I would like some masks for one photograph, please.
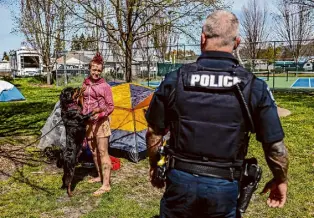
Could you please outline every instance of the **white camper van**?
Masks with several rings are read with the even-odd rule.
[[[10,60],[11,70],[13,74],[13,75],[20,76],[29,76],[40,75],[42,72],[43,61],[42,60],[42,56],[38,51],[24,47],[20,49],[15,51],[10,51],[10,56],[11,56]]]

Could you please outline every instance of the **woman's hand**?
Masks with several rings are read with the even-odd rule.
[[[92,115],[99,113],[103,111],[103,109],[99,108],[95,108],[96,109],[93,109],[92,113],[94,114]]]
[[[93,121],[97,121],[99,119],[103,118],[105,116],[104,109],[99,108],[95,108],[92,112],[92,117],[90,119]]]

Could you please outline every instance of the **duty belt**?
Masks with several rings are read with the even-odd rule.
[[[172,156],[169,161],[169,166],[170,170],[171,168],[183,171],[189,173],[201,176],[205,176],[219,178],[230,180],[240,180],[241,174],[241,169],[237,169],[232,167],[228,168],[224,168],[212,166],[210,166],[198,163],[194,163],[190,161],[184,161],[176,157]]]

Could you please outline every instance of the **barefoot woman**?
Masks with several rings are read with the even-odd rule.
[[[114,107],[111,88],[105,80],[101,76],[103,69],[103,60],[99,53],[97,53],[90,63],[89,66],[90,73],[89,77],[84,80],[83,85],[86,88],[83,97],[83,113],[87,114],[92,111],[96,114],[88,121],[87,132],[88,143],[91,150],[98,174],[99,177],[89,180],[90,183],[97,182],[102,182],[102,185],[93,195],[100,195],[106,192],[110,191],[110,179],[111,161],[108,152],[108,147],[109,137],[111,134],[110,125],[108,116],[112,113]]]

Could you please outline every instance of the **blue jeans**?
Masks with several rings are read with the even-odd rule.
[[[167,179],[166,190],[160,203],[160,218],[210,218],[236,218],[236,211],[238,192],[238,180],[230,181],[223,179],[193,175],[179,170],[171,169],[167,175]]]

